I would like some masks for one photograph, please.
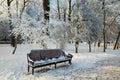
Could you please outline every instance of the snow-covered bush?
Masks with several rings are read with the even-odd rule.
[[[11,29],[7,26],[9,25],[7,20],[3,20],[3,18],[1,22],[0,20],[0,40],[4,40],[5,41],[10,39],[9,35],[10,35],[9,29]]]

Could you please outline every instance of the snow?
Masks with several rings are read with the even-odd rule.
[[[27,72],[27,56],[26,54],[30,52],[31,49],[35,49],[39,48],[39,45],[34,46],[36,45],[24,44],[18,45],[17,50],[15,54],[16,55],[12,55],[12,51],[15,49],[10,46],[11,45],[5,44],[0,44],[0,80],[98,80],[95,78],[99,78],[98,74],[96,73],[100,72],[110,70],[110,71],[114,69],[117,71],[116,74],[119,74],[117,72],[119,72],[120,72],[120,68],[119,61],[114,63],[113,61],[117,60],[116,59],[120,59],[120,50],[112,50],[113,47],[111,46],[109,46],[106,52],[102,52],[102,47],[100,48],[94,47],[92,44],[92,49],[93,49],[91,53],[88,52],[88,45],[85,43],[81,43],[79,47],[79,53],[74,53],[74,48],[73,44],[69,44],[67,45],[65,50],[66,54],[71,53],[73,56],[72,63],[71,65],[67,63],[63,63],[57,64],[57,68],[55,69],[54,70],[54,65],[45,67],[43,67],[35,69],[35,73],[33,76],[31,73],[31,69],[30,72]],[[113,60],[109,62],[108,59]],[[92,77],[93,79],[90,78],[90,79],[87,77]],[[107,65],[109,66],[101,66],[103,65]],[[113,66],[117,64],[119,65],[115,66]],[[105,79],[107,78],[103,79],[101,80],[107,80]],[[110,64],[114,64],[112,65],[108,65]],[[91,73],[91,71],[93,72],[95,73]],[[112,59],[114,58],[115,56],[115,59]],[[97,79],[100,80],[102,79]],[[118,80],[120,79],[118,76],[119,79]]]

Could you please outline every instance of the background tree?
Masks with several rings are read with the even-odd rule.
[[[75,44],[75,52],[78,53],[79,43],[83,41],[84,37],[82,36],[85,36],[85,32],[86,28],[83,22],[82,21],[82,17],[80,11],[80,2],[81,1],[77,0],[76,3],[75,3],[71,5],[72,7],[70,15],[71,20],[70,18],[70,26],[69,35],[70,35],[72,40]]]
[[[103,0],[102,4],[103,14],[103,34],[104,46],[103,50],[105,53],[106,47],[106,27],[105,29],[106,23],[105,22],[106,18],[105,7],[105,0]]]
[[[86,35],[84,36],[86,36],[85,40],[89,45],[89,52],[91,52],[91,45],[94,41],[98,41],[100,38],[101,27],[101,23],[99,21],[99,17],[96,17],[95,12],[94,14],[94,9],[93,11],[90,5],[90,4],[91,3],[86,0],[81,0],[81,12],[80,12],[82,17],[82,21],[83,21],[87,29],[86,31]]]

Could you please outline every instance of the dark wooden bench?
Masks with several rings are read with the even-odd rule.
[[[51,65],[55,65],[55,70],[56,68],[57,63],[68,62],[69,62],[70,65],[71,63],[71,61],[73,56],[70,54],[67,55],[64,53],[65,52],[60,49],[48,49],[46,50],[31,50],[31,51],[28,55],[27,53],[28,67],[28,73],[29,71],[30,66],[32,69],[32,74],[34,74],[34,69],[40,67]]]

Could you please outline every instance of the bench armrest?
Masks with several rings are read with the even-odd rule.
[[[72,54],[68,54],[67,57],[68,58],[72,58],[74,56]]]
[[[29,57],[29,54],[27,54],[28,63],[29,62],[33,62],[31,63],[35,62]]]
[[[28,61],[33,62],[35,62],[31,59],[30,58],[30,57],[28,57]]]

